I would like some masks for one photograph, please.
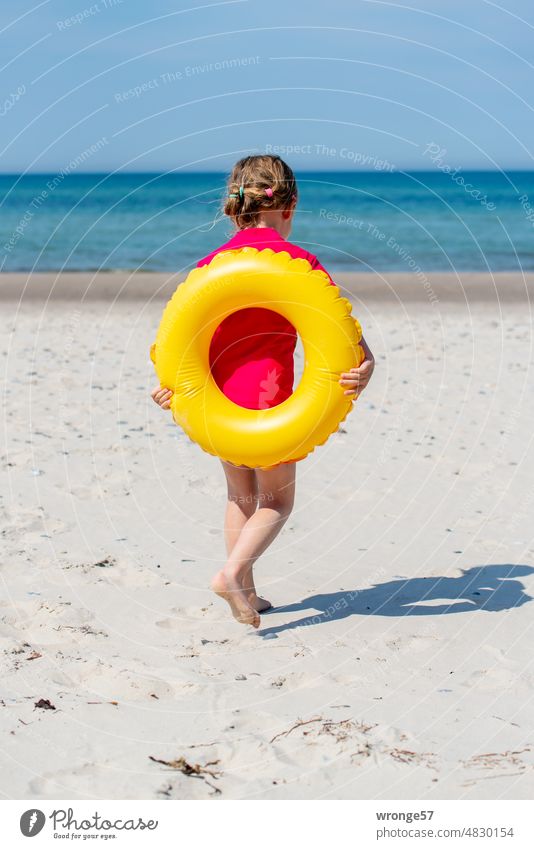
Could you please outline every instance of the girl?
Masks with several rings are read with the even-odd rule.
[[[227,561],[213,579],[211,588],[228,603],[234,616],[239,622],[259,628],[261,612],[271,607],[270,603],[257,595],[253,575],[254,563],[280,532],[293,507],[295,484],[295,463],[283,463],[270,470],[240,468],[221,460],[226,478],[228,494],[224,527]],[[269,408],[279,404],[291,395],[293,388],[293,356],[297,337],[294,327],[276,312],[259,308],[248,308],[228,316],[217,329],[210,345],[210,364],[213,377],[225,395],[235,403],[251,409]],[[197,266],[207,265],[218,252],[250,246],[288,252],[293,257],[303,257],[316,269],[325,270],[315,256],[288,241],[297,200],[297,188],[293,171],[276,155],[255,155],[243,158],[235,165],[229,180],[224,212],[235,223],[236,231],[230,240],[200,261]],[[374,358],[362,337],[365,359],[361,366],[340,375],[340,384],[345,387],[344,394],[356,398],[367,385],[373,373]],[[163,409],[169,409],[172,391],[157,386],[150,395]]]

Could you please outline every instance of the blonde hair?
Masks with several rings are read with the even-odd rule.
[[[237,228],[242,229],[256,225],[262,210],[288,209],[297,197],[297,187],[295,177],[292,170],[279,156],[267,154],[248,156],[238,161],[234,167],[228,181],[226,197],[223,210],[224,214],[232,218]]]

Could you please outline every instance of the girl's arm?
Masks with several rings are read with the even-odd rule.
[[[367,386],[372,376],[375,365],[374,357],[363,336],[359,344],[360,344],[364,352],[364,360],[358,368],[351,368],[349,372],[342,373],[339,381],[341,385],[346,387],[344,395],[357,397]]]
[[[373,355],[363,336],[362,336],[360,344],[364,352],[364,360],[358,368],[351,368],[350,372],[342,373],[339,381],[341,385],[346,387],[344,395],[357,397],[366,387],[371,379],[375,365],[375,360]],[[336,285],[332,277],[316,257],[312,255],[310,261],[313,269],[323,271],[329,278],[332,285]]]

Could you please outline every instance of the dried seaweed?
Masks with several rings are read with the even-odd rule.
[[[220,775],[220,771],[215,771],[207,769],[208,766],[214,766],[218,764],[218,760],[208,762],[203,766],[196,764],[191,764],[182,757],[169,761],[149,756],[149,759],[155,762],[178,770],[187,775],[194,775],[209,774],[211,777],[216,778]]]
[[[272,743],[277,739],[282,737],[287,736],[294,730],[303,726],[318,722],[323,722],[325,721],[323,717],[318,717],[303,721],[299,721],[292,726],[287,730],[275,735],[269,742]]]
[[[208,767],[216,766],[220,760],[209,761],[203,766],[199,764],[190,764],[183,756],[169,761],[149,756],[149,759],[154,762],[168,767],[172,769],[180,771],[184,775],[201,779],[219,795],[222,791],[210,782],[205,776],[208,775],[215,780],[220,777],[221,771],[210,770]]]
[[[56,707],[47,699],[42,699],[42,698],[34,703],[34,708],[40,708],[46,710],[56,710]]]

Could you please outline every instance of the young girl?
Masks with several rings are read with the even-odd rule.
[[[279,533],[292,510],[295,487],[295,463],[283,463],[270,470],[242,468],[221,460],[227,483],[228,495],[224,527],[227,561],[211,582],[212,589],[228,603],[234,616],[239,622],[259,627],[261,612],[271,607],[270,603],[257,595],[253,575],[253,565]],[[214,379],[225,395],[235,403],[251,409],[263,409],[278,405],[290,396],[293,390],[294,364],[293,357],[297,336],[294,327],[278,313],[261,308],[248,308],[228,316],[217,329],[210,345],[210,365]],[[297,188],[293,171],[278,156],[256,155],[243,158],[235,165],[229,180],[224,212],[235,224],[236,232],[229,241],[198,262],[198,267],[209,263],[218,252],[250,246],[288,252],[291,257],[303,257],[316,269],[325,270],[315,256],[288,241],[297,200]],[[373,373],[374,358],[362,337],[365,359],[361,366],[339,375],[344,394],[356,398],[367,385]],[[172,391],[157,386],[150,395],[163,409],[169,409]]]

